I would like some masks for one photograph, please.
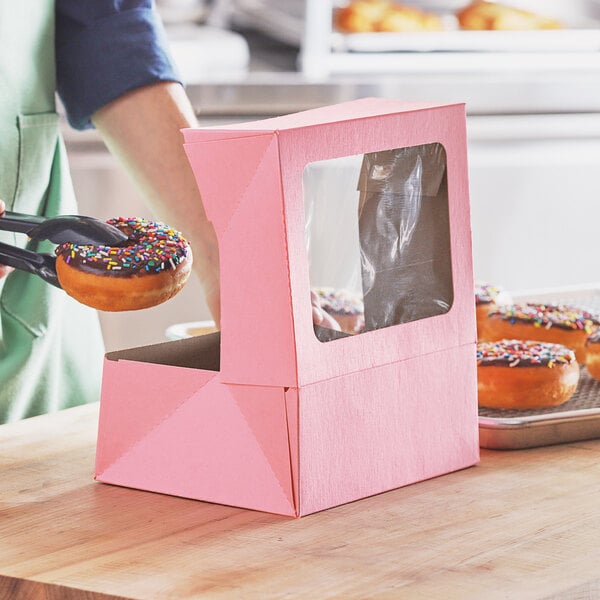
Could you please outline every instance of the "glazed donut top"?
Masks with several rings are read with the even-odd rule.
[[[106,221],[128,235],[128,241],[121,246],[99,246],[64,243],[55,249],[56,256],[62,256],[66,263],[87,272],[103,275],[126,277],[160,272],[174,269],[187,258],[189,251],[187,240],[178,232],[161,223],[141,218],[129,218],[119,217]]]
[[[495,286],[488,284],[476,282],[475,285],[475,294],[476,304],[485,304],[493,302],[502,294],[505,293],[501,289]]]
[[[577,361],[574,351],[560,344],[531,341],[511,340],[504,340],[493,342],[477,342],[477,366],[500,366],[517,367],[546,366],[551,368],[558,364],[571,364]]]
[[[488,317],[499,317],[512,323],[518,322],[531,323],[536,327],[542,327],[548,329],[554,326],[565,330],[583,330],[588,334],[594,331],[600,324],[600,316],[570,305],[558,304],[546,304],[527,303],[496,307],[490,311]]]
[[[318,297],[320,302],[320,306],[330,314],[343,315],[351,315],[362,314],[364,311],[364,305],[361,299],[355,294],[347,290],[324,287],[325,288],[314,288],[313,291]]]

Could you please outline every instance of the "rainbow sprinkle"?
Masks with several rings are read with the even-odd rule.
[[[178,232],[162,223],[140,218],[129,218],[119,217],[106,221],[125,233],[128,237],[127,246],[98,246],[64,243],[56,248],[55,253],[63,257],[66,263],[82,266],[86,269],[118,276],[126,276],[156,273],[175,268],[188,257],[189,245],[185,238]]]
[[[536,327],[549,329],[554,326],[559,328],[571,330],[583,330],[588,334],[595,330],[600,323],[600,316],[570,305],[558,304],[543,304],[527,303],[494,308],[490,312],[488,317],[499,317],[512,323],[520,322],[532,323]]]
[[[497,366],[508,365],[509,367],[544,366],[551,368],[558,364],[573,364],[576,360],[575,353],[571,349],[559,344],[548,343],[533,341],[511,340],[502,340],[495,342],[477,342],[477,366]]]

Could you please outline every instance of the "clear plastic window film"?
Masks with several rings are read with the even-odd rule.
[[[445,150],[441,144],[436,143],[316,162],[306,166],[303,176],[306,234],[314,327],[317,338],[324,342],[438,315],[448,311],[453,301],[446,161]]]

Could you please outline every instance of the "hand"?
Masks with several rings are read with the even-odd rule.
[[[7,275],[13,269],[5,265],[0,264],[0,279],[1,279]],[[1,218],[5,210],[5,204],[0,198],[0,218]]]

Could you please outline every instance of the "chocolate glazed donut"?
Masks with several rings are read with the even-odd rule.
[[[563,345],[532,341],[512,340],[501,340],[496,342],[478,342],[477,347],[478,397],[479,405],[491,408],[512,409],[522,409],[541,408],[559,405],[567,401],[576,390],[580,371],[574,352]]]
[[[586,342],[586,366],[590,376],[597,380],[600,380],[600,329],[595,331],[596,332],[589,336]]]
[[[141,218],[126,218],[120,217],[106,221],[128,235],[128,242],[119,247],[82,245],[67,243],[60,245],[56,250],[56,268],[59,281],[64,291],[82,303],[102,311],[117,311],[136,310],[154,306],[167,300],[179,292],[185,284],[191,272],[192,260],[191,248],[185,238],[178,232],[161,223]]]
[[[560,304],[548,304],[526,303],[493,308],[488,314],[482,334],[481,341],[493,341],[504,339],[536,340],[564,345],[574,350],[579,364],[585,364],[586,349],[585,344],[587,337],[600,326],[600,316],[570,305]]]

